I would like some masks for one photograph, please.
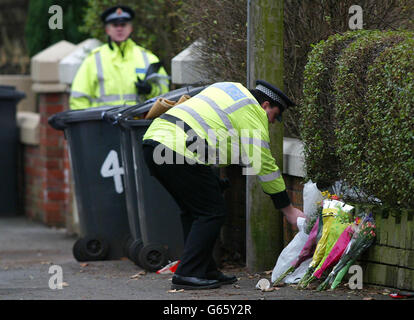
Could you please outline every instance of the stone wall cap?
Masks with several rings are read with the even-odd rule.
[[[305,163],[304,150],[304,145],[302,141],[296,138],[284,137],[283,140],[283,173],[293,176],[300,177],[306,177]]]
[[[59,78],[58,67],[60,61],[65,57],[76,49],[76,45],[64,40],[62,40],[35,55],[31,60],[31,75],[34,82],[59,82]]]
[[[78,70],[84,59],[88,56],[91,51],[103,43],[97,39],[92,38],[83,41],[76,46],[76,49],[62,59],[59,63],[59,79],[60,83],[71,84]]]
[[[20,131],[20,139],[21,143],[31,145],[39,145],[39,136],[40,114],[38,113],[26,111],[20,111],[16,113],[17,125]]]
[[[32,86],[32,90],[37,93],[48,93],[69,92],[70,90],[69,86],[67,84],[55,83],[41,83],[37,82],[39,83],[34,83]]]
[[[76,45],[72,43],[65,40],[63,40],[54,44],[33,56],[31,61],[48,62],[58,62],[66,56],[71,52],[76,49]]]
[[[202,45],[202,41],[196,41],[181,52],[171,60],[171,68],[172,82],[176,84],[185,85],[199,85],[211,82],[206,76],[206,73],[201,71],[200,64],[200,56],[197,47]]]

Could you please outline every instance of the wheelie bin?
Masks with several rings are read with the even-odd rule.
[[[18,166],[18,129],[16,119],[16,106],[19,101],[25,97],[24,93],[16,90],[14,86],[6,86],[2,85],[0,88],[0,143],[1,147],[0,166],[0,199],[1,203],[0,212],[0,216],[9,215],[16,215],[18,212],[18,184],[17,180]]]
[[[102,119],[102,113],[115,107],[111,106],[104,106],[79,110],[70,110],[56,114],[49,118],[49,125],[58,130],[63,130],[68,143],[68,148],[79,217],[80,237],[73,245],[73,255],[79,261],[114,260],[127,256],[127,251],[131,242],[125,197],[124,176],[124,170],[120,157],[120,143],[119,130]]]
[[[110,123],[119,128],[121,140],[121,152],[124,164],[126,188],[126,196],[130,229],[133,240],[129,248],[129,258],[137,265],[149,271],[157,271],[168,263],[178,259],[183,249],[183,234],[180,219],[180,210],[175,201],[155,177],[151,176],[142,155],[142,138],[152,121],[143,119],[154,103],[158,98],[154,98],[138,106],[123,110],[108,110],[103,117]],[[206,87],[184,87],[159,96],[176,102],[183,95],[194,96]]]

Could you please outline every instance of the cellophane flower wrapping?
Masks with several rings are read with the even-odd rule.
[[[322,290],[326,289],[330,285],[332,285],[336,277],[340,272],[344,268],[348,265],[350,261],[356,261],[365,250],[370,247],[375,240],[376,235],[375,230],[376,227],[373,219],[372,214],[367,214],[363,216],[362,220],[358,225],[358,216],[354,225],[355,229],[352,239],[349,243],[347,248],[342,256],[331,272],[322,284],[318,288],[318,290]]]
[[[343,254],[348,244],[351,239],[353,232],[352,226],[348,225],[345,229],[340,236],[331,250],[330,250],[329,254],[323,263],[321,267],[314,272],[314,276],[319,279],[322,275],[324,271],[335,265],[339,260]]]
[[[318,189],[315,182],[309,181],[304,186],[303,194],[304,212],[306,217],[304,222],[298,223],[299,232],[283,251],[280,254],[273,270],[271,280],[275,285],[283,280],[287,275],[291,273],[313,254],[314,249],[316,245],[316,239],[318,227],[317,221],[320,213],[321,203],[323,199],[322,193]]]
[[[338,200],[324,200],[322,213],[323,225],[322,236],[318,242],[313,258],[308,269],[300,283],[301,287],[307,287],[309,283],[313,281],[316,277],[312,275],[316,269],[321,267],[324,261],[327,257],[331,249],[347,225],[346,218],[344,221],[344,216],[349,214],[348,213],[354,208]],[[340,214],[342,211],[343,215]]]
[[[338,240],[344,232],[345,229],[351,225],[352,220],[350,214],[349,214],[353,207],[340,202],[335,205],[338,210],[336,214],[334,214],[334,219],[330,227],[329,233],[327,238],[325,250],[324,255],[316,269],[313,275],[317,278],[321,276],[323,271],[331,265],[330,260],[336,255],[337,259],[335,262],[339,261],[338,252],[337,251],[342,249],[342,254],[345,249],[347,242],[342,244],[342,240],[335,248],[335,246]],[[351,238],[344,233],[343,239],[346,240],[346,238],[350,239]],[[331,254],[331,257],[325,265],[325,262]]]
[[[277,283],[276,280],[290,268],[292,264],[292,262],[296,260],[298,255],[308,239],[308,235],[304,233],[303,228],[304,230],[304,225],[305,219],[300,217],[297,222],[299,231],[292,240],[282,251],[278,258],[275,266],[272,272],[271,279],[272,283]]]

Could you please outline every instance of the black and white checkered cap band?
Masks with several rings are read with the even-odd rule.
[[[271,90],[264,86],[259,84],[259,85],[256,86],[256,89],[262,92],[269,97],[275,101],[279,102],[283,107],[285,109],[287,109],[287,106],[285,102],[275,93]]]

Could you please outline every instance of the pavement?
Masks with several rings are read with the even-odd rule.
[[[276,288],[268,292],[263,292],[255,288],[258,281],[263,278],[270,280],[271,273],[251,273],[245,268],[230,266],[223,267],[223,271],[228,274],[235,274],[239,280],[235,284],[223,286],[219,289],[188,291],[170,291],[172,274],[159,274],[146,272],[127,259],[112,261],[101,261],[82,263],[76,261],[72,254],[72,246],[76,239],[68,235],[65,229],[48,228],[42,224],[31,221],[23,217],[0,218],[0,300],[393,300],[387,295],[394,290],[389,288],[369,286],[364,285],[363,290],[351,290],[343,285],[334,291],[298,290],[294,284]],[[54,284],[55,265],[61,267],[63,279],[62,288],[51,289],[49,283]]]

